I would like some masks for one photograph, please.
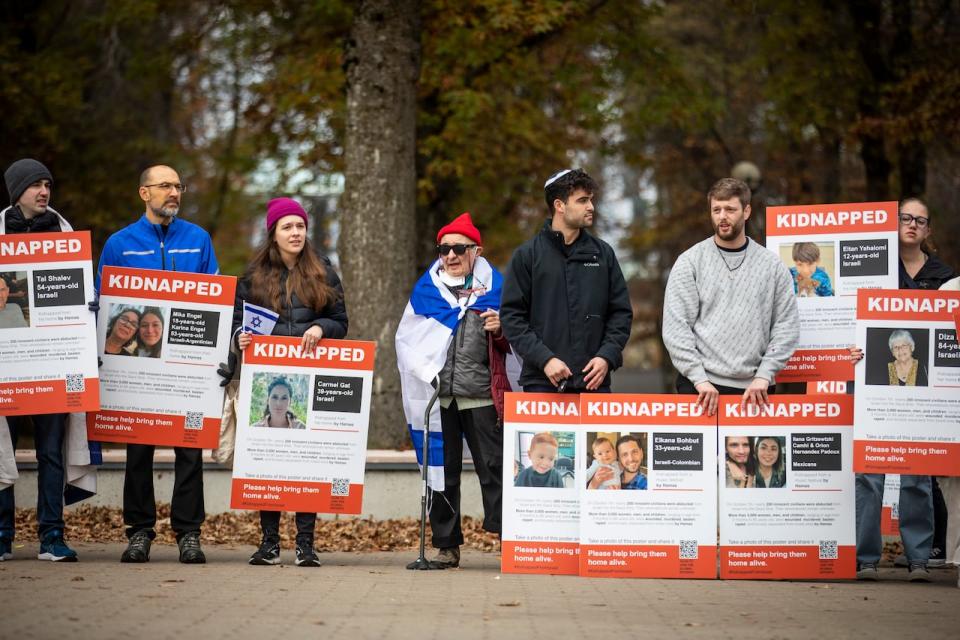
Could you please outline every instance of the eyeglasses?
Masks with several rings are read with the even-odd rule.
[[[918,228],[923,228],[928,225],[929,221],[928,217],[913,216],[913,215],[901,212],[899,215],[899,222],[903,225],[908,225],[912,222],[915,222]]]
[[[118,318],[117,323],[128,328],[137,329],[138,327],[138,323],[130,320],[122,316]]]
[[[464,255],[468,249],[476,248],[477,244],[439,244],[436,249],[441,256],[446,256],[452,250],[456,256],[460,256]]]
[[[187,189],[186,185],[178,183],[171,183],[165,182],[156,184],[142,185],[147,188],[155,187],[168,192],[172,190],[176,190],[180,193],[184,193]]]

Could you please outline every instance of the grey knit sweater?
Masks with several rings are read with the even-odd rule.
[[[679,257],[671,272],[666,289],[663,316],[663,339],[676,369],[695,384],[708,380],[717,384],[745,389],[756,376],[772,382],[794,352],[799,336],[799,317],[790,273],[774,253],[749,240],[746,249],[740,252],[722,252],[711,237],[690,248]]]

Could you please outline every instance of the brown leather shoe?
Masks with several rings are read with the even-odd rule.
[[[459,566],[460,556],[460,551],[458,546],[453,547],[441,548],[433,561],[437,565],[447,568],[455,568]]]

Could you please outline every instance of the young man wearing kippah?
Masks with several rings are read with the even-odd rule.
[[[544,224],[538,234],[519,247],[512,256],[505,278],[501,312],[501,320],[506,337],[523,362],[520,383],[526,392],[609,392],[610,372],[622,365],[622,352],[629,338],[632,321],[632,308],[624,278],[612,247],[586,231],[594,222],[593,198],[598,186],[585,171],[567,169],[551,176],[544,185],[546,203],[551,216]]]

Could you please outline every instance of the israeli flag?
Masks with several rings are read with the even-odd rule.
[[[417,280],[398,327],[395,343],[401,382],[404,411],[418,461],[422,465],[425,410],[434,392],[432,383],[443,367],[448,349],[458,323],[471,308],[481,312],[491,309],[499,312],[503,278],[483,257],[478,257],[474,265],[473,280],[474,292],[467,298],[458,299],[439,279],[439,259]],[[428,484],[435,492],[444,490],[443,445],[439,401],[432,408],[429,418],[429,439]]]
[[[271,335],[279,316],[272,310],[243,301],[243,309],[242,332],[249,333],[260,335]]]

